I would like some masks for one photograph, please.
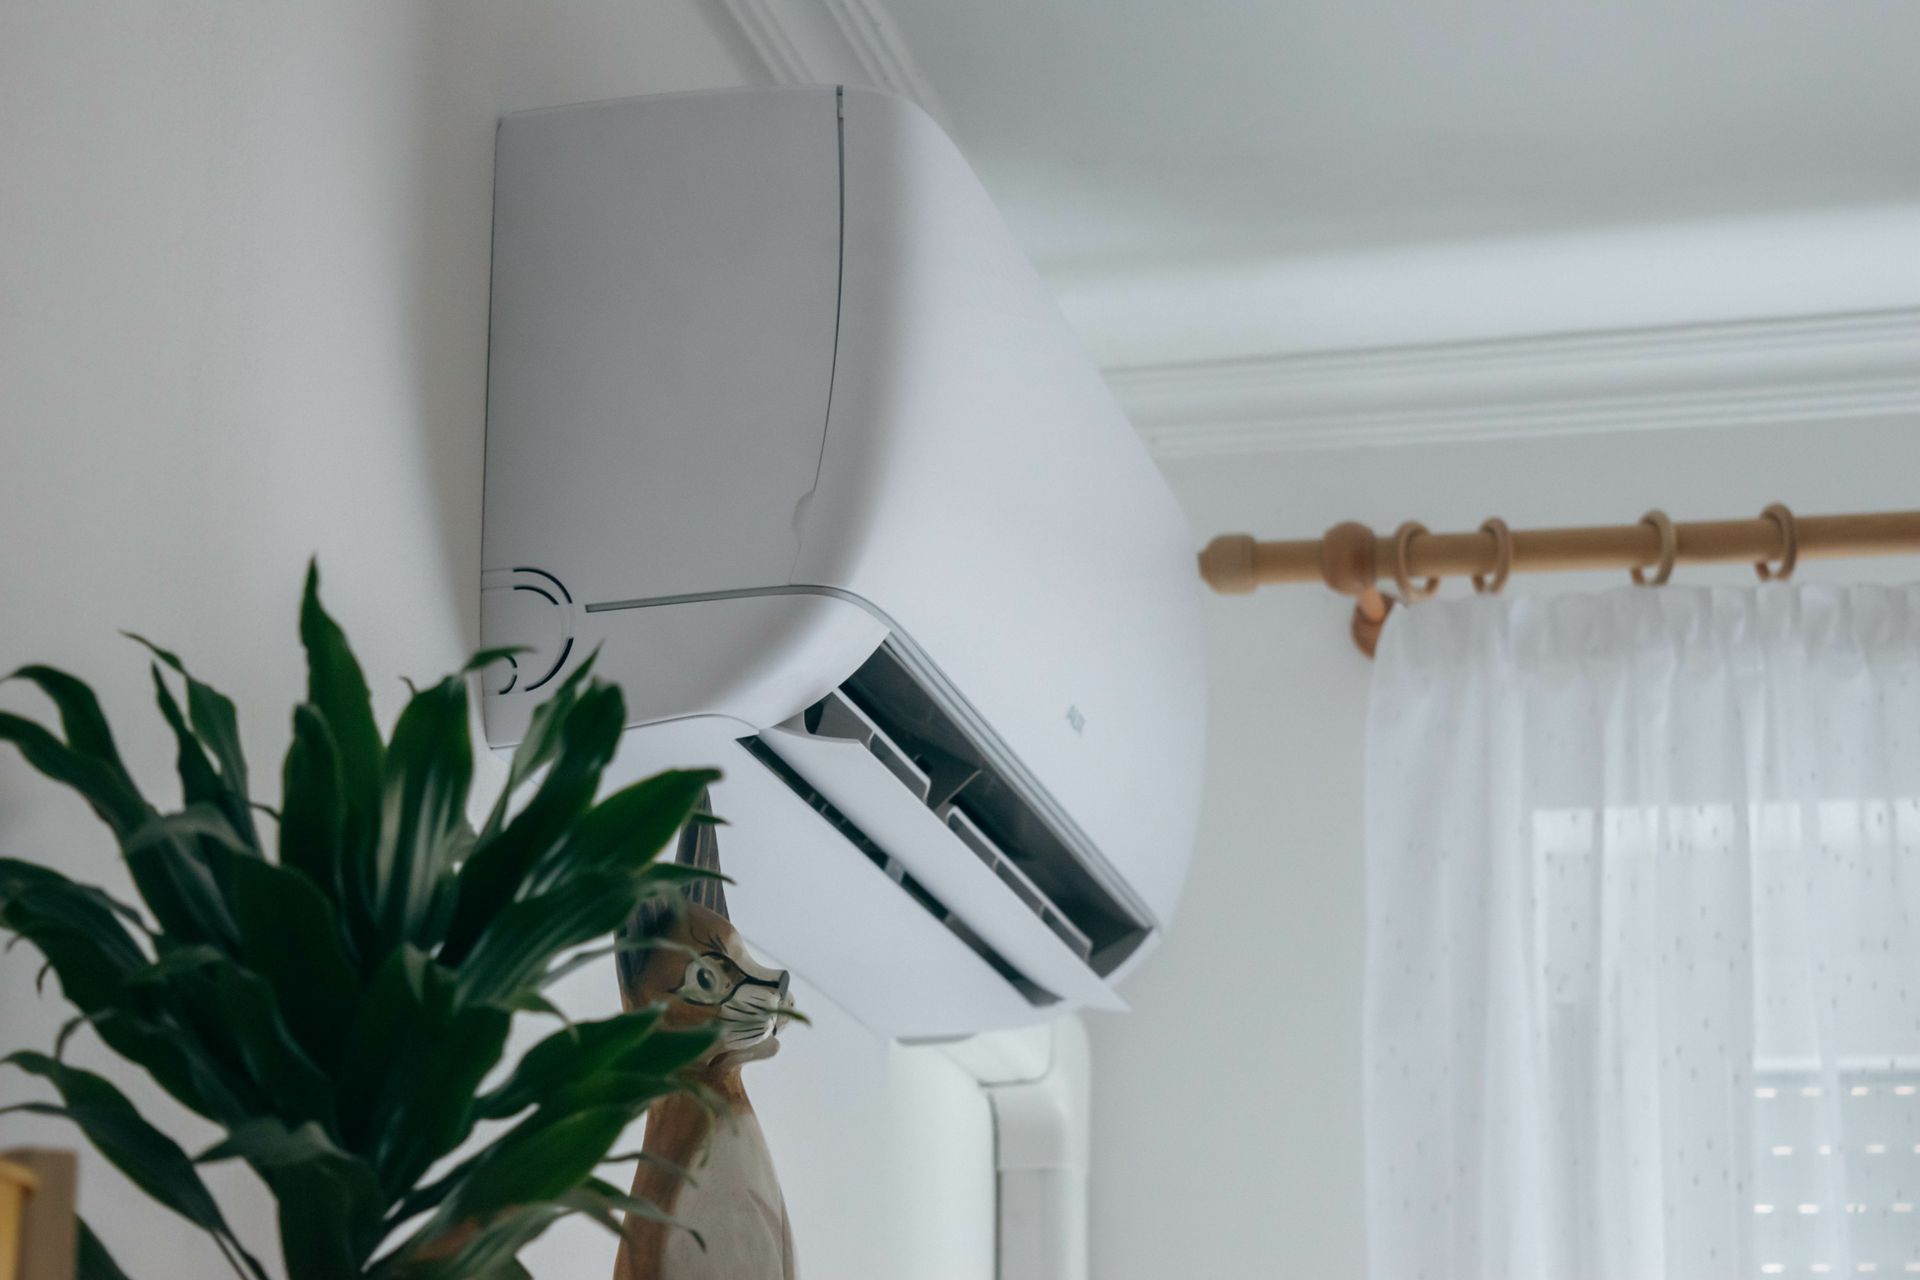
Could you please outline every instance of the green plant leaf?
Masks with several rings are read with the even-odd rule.
[[[479,650],[473,654],[463,666],[458,674],[463,676],[482,670],[499,661],[525,653],[532,652],[532,645],[508,645]]]
[[[59,980],[62,995],[89,1014],[109,1006],[119,992],[119,980],[125,972],[96,938],[81,931],[32,919],[28,914],[32,904],[17,904],[6,920],[6,925],[31,941]]]
[[[78,1280],[129,1280],[84,1218],[76,1222],[77,1252],[75,1274]]]
[[[503,1052],[511,1015],[504,1009],[458,1004],[452,975],[414,948],[404,946],[388,957],[365,994],[349,1034],[351,1044],[379,1048],[349,1055],[339,1069],[338,1092],[342,1129],[348,1148],[368,1158],[388,1192],[396,1196],[410,1188],[434,1161],[459,1145],[473,1129],[476,1089]]]
[[[213,997],[250,1079],[272,1103],[276,1116],[292,1125],[314,1120],[335,1125],[333,1082],[301,1048],[277,1009],[271,987],[257,974],[223,958],[207,970]]]
[[[514,1257],[570,1210],[559,1204],[526,1205],[497,1215],[483,1225],[432,1219],[372,1272],[372,1280],[503,1280],[526,1273]]]
[[[332,1082],[302,1050],[277,1008],[270,985],[258,974],[242,967],[217,948],[194,945],[166,949],[154,963],[128,976],[124,984],[131,1009],[156,1024],[178,1028],[173,1040],[196,1067],[187,1083],[203,1099],[210,1093],[200,1083],[207,1078],[218,1082],[215,1098],[232,1097],[247,1114],[269,1113],[295,1124],[312,1118],[334,1124]]]
[[[586,966],[610,957],[657,948],[682,950],[689,955],[694,954],[693,950],[667,940],[621,936],[604,946],[592,947],[577,951],[547,968],[538,980],[538,987],[543,989]]]
[[[549,962],[562,952],[610,934],[623,924],[645,892],[641,873],[603,869],[577,873],[546,894],[513,903],[493,916],[473,950],[457,970],[460,998],[467,1003],[508,1004],[538,987]]]
[[[225,954],[217,948],[201,944],[170,946],[151,962],[126,975],[122,984],[130,989],[148,986],[161,987],[178,975],[194,972],[222,962]]]
[[[670,770],[635,783],[602,801],[582,816],[567,839],[555,848],[531,879],[535,893],[575,870],[613,865],[631,870],[653,859],[686,824],[708,787],[721,777],[717,770]]]
[[[265,981],[295,1040],[316,1065],[330,1074],[349,1047],[341,1032],[353,1018],[358,978],[342,944],[342,929],[331,901],[301,872],[255,860],[235,860],[232,905],[243,963]]]
[[[282,866],[301,872],[344,912],[349,905],[342,876],[346,813],[338,751],[325,719],[313,705],[303,703],[294,709],[292,739],[284,762],[282,811],[279,827],[279,855]]]
[[[106,1008],[118,997],[122,975],[127,971],[113,952],[92,934],[34,914],[36,905],[45,901],[44,895],[35,895],[0,914],[0,922],[34,944],[59,980],[61,991],[69,1001],[89,1015]]]
[[[341,629],[319,603],[317,564],[310,564],[300,610],[300,636],[308,658],[308,702],[325,722],[338,752],[340,792],[345,806],[345,848],[370,850],[378,830],[380,782],[386,752],[375,721],[366,681]]]
[[[150,1197],[211,1234],[238,1271],[241,1261],[257,1280],[265,1280],[265,1271],[239,1244],[194,1166],[179,1146],[144,1119],[117,1088],[98,1075],[62,1064],[41,1054],[21,1050],[0,1060],[0,1064],[11,1065],[49,1081],[61,1093],[65,1106],[40,1103],[17,1104],[16,1108],[63,1115],[79,1126],[95,1149]]]
[[[0,906],[13,893],[36,888],[59,887],[73,890],[113,915],[141,930],[145,930],[146,923],[137,909],[94,886],[82,885],[52,869],[38,864],[0,856]]]
[[[196,1113],[223,1125],[236,1124],[265,1105],[247,1084],[237,1091],[229,1073],[212,1060],[196,1037],[185,1033],[174,1023],[153,1021],[127,1008],[113,1008],[91,1017],[90,1023],[102,1042],[126,1060],[143,1068],[172,1097]]]
[[[646,1165],[658,1169],[692,1186],[698,1186],[698,1182],[693,1172],[684,1166],[652,1152],[638,1149],[629,1152],[608,1154],[602,1165],[630,1163]]]
[[[534,992],[527,992],[507,1005],[515,1013],[534,1013],[552,1017],[570,1027],[574,1025],[574,1020],[562,1009],[546,997]]]
[[[199,1164],[240,1157],[266,1180],[278,1203],[281,1241],[290,1280],[353,1280],[381,1239],[384,1198],[373,1170],[363,1161],[338,1148],[316,1124],[290,1128],[275,1119],[264,1117],[245,1122],[198,1159]]]
[[[464,815],[473,766],[465,680],[451,677],[413,696],[398,721],[386,753],[380,833],[373,864],[370,898],[382,938],[390,944],[405,941],[424,944],[434,912],[435,896],[458,854],[464,853],[469,840]]]
[[[652,864],[645,869],[646,896],[657,896],[670,893],[684,893],[684,886],[708,880],[716,880],[723,884],[735,884],[731,877],[711,869],[673,862]]]
[[[591,1174],[635,1116],[633,1110],[617,1105],[580,1111],[550,1123],[537,1113],[520,1123],[486,1149],[442,1212],[456,1220],[482,1220],[501,1210],[555,1200],[572,1190]]]
[[[563,748],[563,727],[578,701],[598,657],[597,649],[591,653],[564,679],[551,696],[532,711],[527,731],[510,759],[508,778],[488,819],[481,829],[481,840],[489,839],[504,827],[509,808],[519,788],[539,770],[561,756]]]
[[[155,816],[125,840],[124,849],[130,870],[164,880],[180,905],[192,919],[198,937],[231,950],[238,935],[232,909],[235,869],[240,863],[261,861],[260,851],[239,834],[222,807],[192,803],[179,812]]]
[[[50,666],[31,664],[14,670],[6,680],[22,679],[34,684],[56,705],[68,745],[74,750],[100,762],[114,773],[129,790],[134,789],[134,785],[122,762],[108,724],[92,690],[81,680]]]
[[[577,1023],[548,1035],[522,1056],[508,1079],[478,1101],[480,1115],[493,1119],[505,1118],[537,1103],[561,1085],[617,1066],[655,1032],[660,1016],[659,1009],[649,1008],[621,1014],[605,1020]]]
[[[125,922],[132,912],[95,887],[79,885],[54,871],[17,860],[0,858],[0,924],[32,942],[54,969],[68,998],[85,1012],[97,1011],[114,999],[125,976],[147,963],[147,956]]]
[[[123,839],[124,860],[146,905],[164,932],[186,942],[211,944],[231,950],[237,933],[226,902],[226,892],[208,859],[239,840],[216,812],[201,807],[175,814],[152,816]]]
[[[236,709],[230,699],[192,676],[178,656],[129,631],[128,637],[144,647],[183,678],[188,692],[188,710],[193,733],[212,753],[219,766],[218,789],[214,802],[227,816],[235,831],[252,847],[258,847],[258,835],[253,825],[248,794],[248,771],[239,733]],[[176,721],[177,711],[167,716],[171,726]],[[156,672],[156,684],[164,686]]]
[[[670,1077],[696,1062],[719,1038],[719,1028],[709,1026],[684,1029],[659,1028],[621,1058],[616,1065],[618,1071],[635,1075],[654,1077]]]
[[[471,1169],[477,1157],[469,1157],[428,1185],[413,1188],[400,1196],[386,1214],[386,1225],[389,1230],[437,1207],[455,1190]]]
[[[151,667],[156,703],[176,740],[176,769],[182,784],[183,799],[188,803],[219,804],[225,795],[218,773],[200,741],[194,734],[156,662]]]
[[[441,956],[448,965],[460,966],[491,920],[523,893],[528,876],[566,836],[593,799],[606,765],[610,762],[625,722],[624,702],[616,687],[596,684],[580,696],[559,726],[558,755],[527,806],[493,837],[483,831],[459,875],[458,897]]]
[[[10,713],[0,712],[0,741],[12,742],[29,765],[45,776],[78,792],[117,835],[123,835],[143,824],[153,812],[115,761],[105,761],[69,746],[36,722]]]
[[[193,804],[176,813],[156,815],[130,835],[125,844],[127,851],[131,852],[162,843],[176,843],[182,840],[206,840],[231,853],[243,857],[257,857],[257,850],[247,844],[222,811],[214,806]]]
[[[635,1119],[655,1100],[681,1090],[681,1083],[670,1074],[609,1068],[597,1074],[564,1083],[542,1099],[536,1114],[544,1114],[550,1123],[561,1117],[602,1107],[622,1107]],[[711,1045],[713,1036],[698,1032],[702,1041],[692,1056],[696,1057]]]
[[[561,1202],[574,1211],[585,1214],[618,1235],[624,1235],[623,1223],[612,1215],[614,1211],[687,1232],[702,1251],[707,1249],[706,1241],[700,1233],[650,1202],[630,1196],[598,1178],[591,1178],[561,1198]]]

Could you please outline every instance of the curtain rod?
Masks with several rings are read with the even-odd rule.
[[[1375,585],[1383,580],[1395,583],[1403,600],[1416,601],[1431,595],[1445,576],[1473,576],[1476,590],[1499,591],[1510,573],[1616,570],[1650,586],[1665,583],[1676,564],[1752,562],[1762,579],[1788,577],[1798,559],[1920,554],[1920,510],[1797,518],[1778,502],[1754,519],[1676,523],[1656,509],[1632,524],[1514,531],[1496,517],[1470,533],[1435,534],[1411,520],[1386,537],[1355,521],[1336,525],[1316,540],[1260,541],[1245,533],[1216,536],[1199,555],[1201,576],[1219,594],[1246,594],[1260,586],[1317,581],[1358,601],[1354,622],[1355,641],[1369,656],[1392,601]]]

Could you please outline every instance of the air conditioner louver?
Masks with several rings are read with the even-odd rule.
[[[806,803],[915,902],[986,963],[1037,1009],[1059,1003],[1059,997],[1036,984],[981,938],[892,857],[762,741],[756,737],[744,743],[749,753]]]
[[[1005,777],[888,645],[881,648],[844,685],[793,719],[746,742],[751,754],[1037,1005],[1064,997],[1101,1007],[1116,1003],[1103,981],[1148,935],[1151,927],[1100,886],[1098,877],[1049,826],[1015,780]]]

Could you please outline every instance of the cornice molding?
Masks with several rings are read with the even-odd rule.
[[[910,53],[892,19],[878,0],[721,0],[715,11],[730,20],[760,61],[768,77],[777,85],[846,84],[876,87],[913,99],[935,119],[945,122],[944,110],[931,86]]]
[[[1543,335],[1427,345],[1109,368],[1105,373],[1115,394],[1157,454],[1174,458],[1332,448],[1789,422],[1823,423],[1910,414],[1920,427],[1920,308],[1754,319],[1616,331]]]

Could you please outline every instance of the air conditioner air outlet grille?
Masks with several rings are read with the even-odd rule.
[[[890,639],[834,692],[803,714],[808,733],[855,737],[863,724],[870,732],[868,748],[975,854],[997,874],[1016,898],[1101,978],[1110,976],[1151,934],[1153,926],[1049,821],[1045,806],[996,763],[1004,753],[979,740],[938,691],[919,678],[917,665]]]

